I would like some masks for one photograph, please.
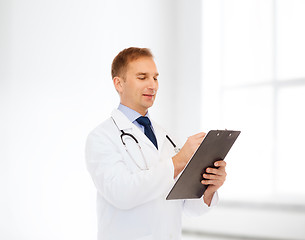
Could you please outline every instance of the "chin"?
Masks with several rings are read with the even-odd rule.
[[[149,104],[146,104],[142,106],[147,109],[153,106],[153,103]]]

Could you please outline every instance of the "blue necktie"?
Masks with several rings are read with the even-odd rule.
[[[155,146],[158,149],[157,141],[154,133],[151,128],[151,122],[148,117],[144,117],[142,116],[136,119],[136,120],[140,125],[144,126],[144,132],[145,134]]]

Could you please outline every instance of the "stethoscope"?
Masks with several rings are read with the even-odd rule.
[[[122,130],[120,130],[113,117],[111,117],[114,123],[118,129],[121,133],[120,137],[121,139],[121,141],[124,146],[126,151],[130,157],[137,166],[139,168],[142,170],[147,170],[149,169],[148,166],[146,159],[144,156],[142,149],[136,137],[130,133],[127,133]],[[142,168],[135,160],[129,152],[125,142],[124,139],[124,137],[129,137],[133,139],[137,145],[141,154],[145,164],[145,168]],[[175,153],[177,153],[181,150],[176,145],[167,134],[166,137],[173,146],[174,148]]]

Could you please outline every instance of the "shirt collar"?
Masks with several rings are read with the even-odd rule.
[[[118,111],[119,110],[132,122],[136,121],[136,119],[140,117],[141,116],[142,116],[141,114],[134,110],[120,103],[118,107]],[[147,112],[145,116],[149,118],[149,113]]]

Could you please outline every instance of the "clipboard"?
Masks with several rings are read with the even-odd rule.
[[[166,198],[166,200],[183,199],[190,199],[201,198],[207,187],[207,185],[203,185],[201,182],[203,179],[202,175],[208,167],[215,167],[213,162],[225,159],[226,156],[239,135],[241,131],[225,130],[211,130],[207,134],[198,148],[184,169],[173,187]]]

